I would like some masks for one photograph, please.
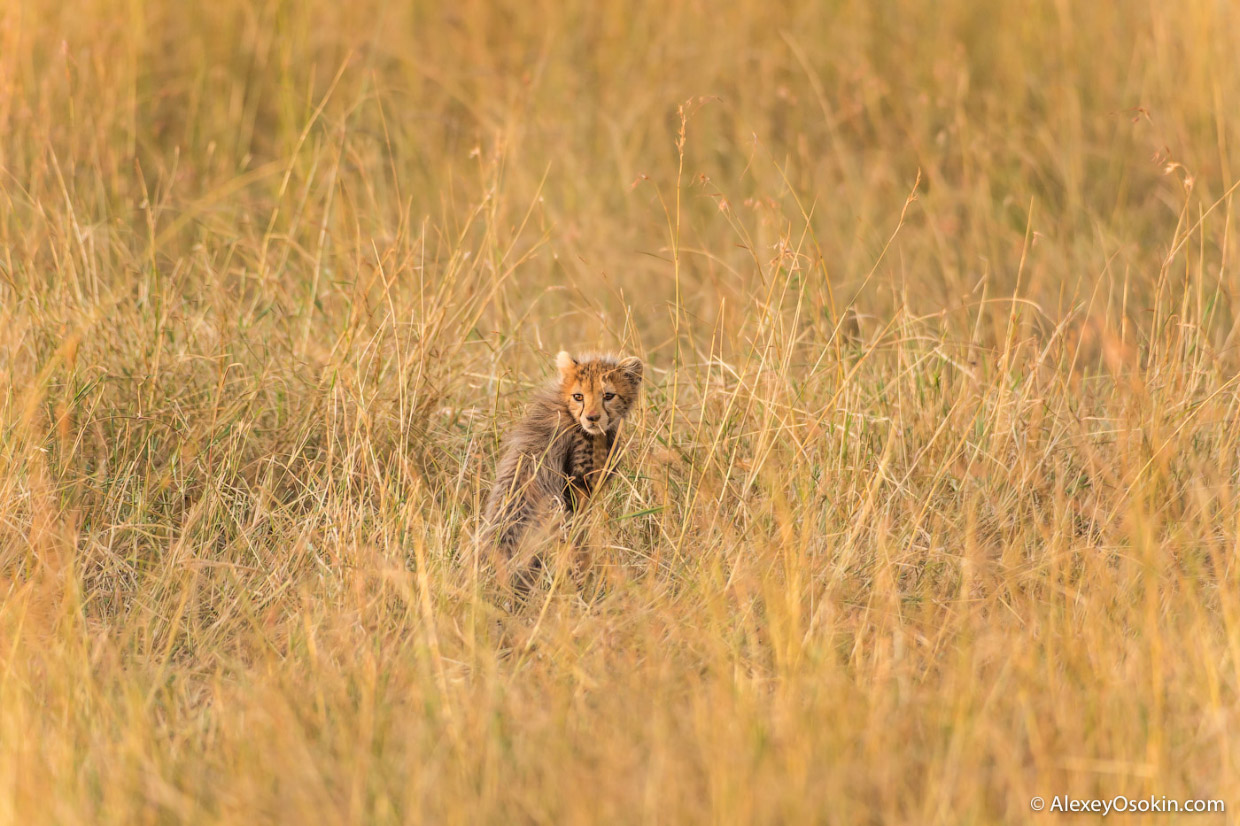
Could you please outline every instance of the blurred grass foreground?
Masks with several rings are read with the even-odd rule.
[[[0,23],[0,823],[994,823],[1033,820],[1032,796],[1215,798],[1240,808],[1240,283],[1235,196],[1240,148],[1237,3],[901,2],[559,2],[8,0]],[[561,347],[634,352],[649,364],[644,398],[627,431],[622,473],[586,521],[596,566],[584,583],[561,575],[525,607],[506,602],[471,540],[499,440]]]

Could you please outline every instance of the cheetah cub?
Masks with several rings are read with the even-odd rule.
[[[608,464],[622,422],[634,406],[643,377],[643,363],[634,357],[620,359],[605,355],[575,358],[561,351],[556,358],[557,378],[535,396],[526,413],[507,438],[494,485],[487,502],[484,536],[499,549],[501,559],[526,577],[542,566],[527,540],[559,515],[569,519],[600,489],[612,471]],[[520,558],[528,553],[533,557],[526,561]]]

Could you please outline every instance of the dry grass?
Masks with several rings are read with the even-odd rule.
[[[1240,807],[1240,301],[1234,197],[1240,118],[1236,3],[980,3],[673,3],[383,2],[12,0],[0,8],[0,815],[2,823],[762,822],[985,823],[1026,820],[1032,795],[1202,797]],[[595,518],[598,578],[583,589],[564,579],[524,610],[507,613],[469,541],[500,434],[560,346],[634,351],[651,365],[622,473]]]

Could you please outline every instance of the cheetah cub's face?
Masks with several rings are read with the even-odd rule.
[[[605,356],[576,359],[566,352],[560,352],[555,360],[561,376],[561,388],[568,411],[588,434],[599,435],[615,429],[633,407],[642,380],[643,364],[638,358],[631,357],[620,360]]]

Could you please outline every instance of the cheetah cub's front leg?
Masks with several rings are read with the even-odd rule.
[[[584,509],[592,499],[597,499],[614,470],[609,463],[615,445],[616,431],[597,434],[581,433],[570,454],[566,475],[568,482],[567,510],[570,515],[578,513]],[[589,551],[590,539],[579,530],[569,532],[573,569],[579,578],[585,574],[591,566],[592,561]]]

